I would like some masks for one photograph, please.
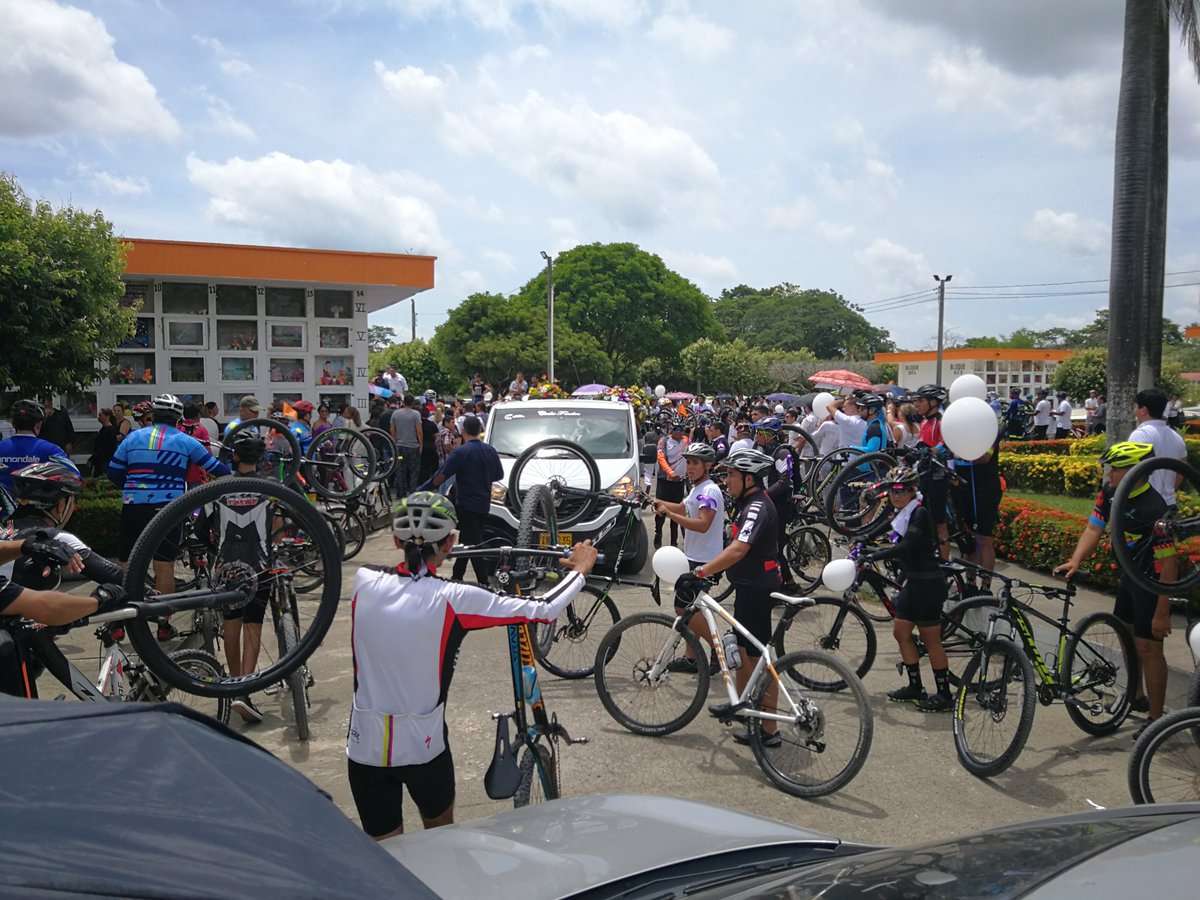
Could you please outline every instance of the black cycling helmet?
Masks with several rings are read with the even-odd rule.
[[[764,418],[750,425],[751,431],[768,431],[774,433],[778,433],[781,429],[783,424],[780,418],[772,415]]]
[[[231,437],[229,444],[231,451],[236,462],[251,464],[256,464],[262,459],[266,449],[266,441],[261,435],[252,430],[244,429],[237,429]]]
[[[83,489],[83,478],[78,469],[66,459],[53,459],[25,466],[12,475],[13,494],[19,502],[30,506],[49,509],[65,496],[79,496]]]
[[[687,431],[685,420],[681,417],[675,416],[670,419],[670,430],[673,432],[677,431],[682,432]]]
[[[18,419],[23,419],[31,424],[45,420],[45,415],[42,406],[33,400],[25,399],[14,401],[10,413],[10,419],[15,422]]]
[[[942,386],[934,384],[925,384],[912,392],[911,397],[915,398],[919,397],[927,400],[944,404],[946,401],[948,394],[947,390]]]
[[[696,459],[702,462],[712,463],[716,463],[716,453],[713,447],[706,443],[700,442],[696,442],[688,445],[683,454],[684,458],[689,459]]]
[[[857,395],[857,404],[867,409],[879,409],[883,407],[885,402],[883,397],[877,393],[869,392],[863,392]]]

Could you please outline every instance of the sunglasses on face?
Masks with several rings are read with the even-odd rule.
[[[894,484],[889,487],[889,491],[894,494],[907,493],[912,490],[911,486],[902,484]]]

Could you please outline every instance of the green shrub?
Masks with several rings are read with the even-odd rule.
[[[1055,440],[1005,441],[1001,443],[1002,456],[1010,454],[1023,455],[1065,455],[1076,452],[1071,448],[1079,442],[1074,440],[1064,439]]]
[[[1101,472],[1097,459],[1080,457],[1048,454],[1038,455],[1017,455],[1001,456],[1001,468],[1008,486],[1013,489],[1048,494],[1086,497],[1094,494],[1098,488]]]
[[[75,513],[68,524],[67,529],[99,554],[110,559],[116,559],[120,548],[120,532],[119,523],[122,506],[120,493],[99,495],[94,492],[91,496],[86,492],[79,499]]]
[[[1102,455],[1107,445],[1107,435],[1100,434],[1066,442],[1069,446],[1069,455],[1096,456]]]
[[[1057,566],[1070,559],[1079,537],[1086,525],[1086,519],[1034,501],[1005,498],[1002,502],[995,537],[997,556],[1034,570],[1049,573]],[[1080,575],[1091,587],[1108,590],[1115,590],[1119,574],[1106,531],[1096,552],[1080,568]]]

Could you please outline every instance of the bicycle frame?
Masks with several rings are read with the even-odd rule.
[[[1010,585],[1006,584],[1000,598],[1000,605],[990,618],[987,637],[990,641],[994,636],[996,620],[1003,619],[1012,624],[1020,636],[1022,648],[1032,665],[1040,685],[1051,689],[1060,696],[1065,687],[1060,671],[1049,668],[1038,648],[1029,616],[1051,626],[1059,633],[1056,648],[1056,669],[1060,669],[1064,662],[1067,637],[1070,632],[1068,606],[1065,601],[1062,616],[1057,620],[1013,598]]]

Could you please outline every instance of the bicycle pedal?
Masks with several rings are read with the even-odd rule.
[[[725,724],[730,724],[737,719],[738,714],[749,708],[750,704],[747,700],[734,704],[726,703],[710,705],[708,708],[711,715],[720,721]]]

